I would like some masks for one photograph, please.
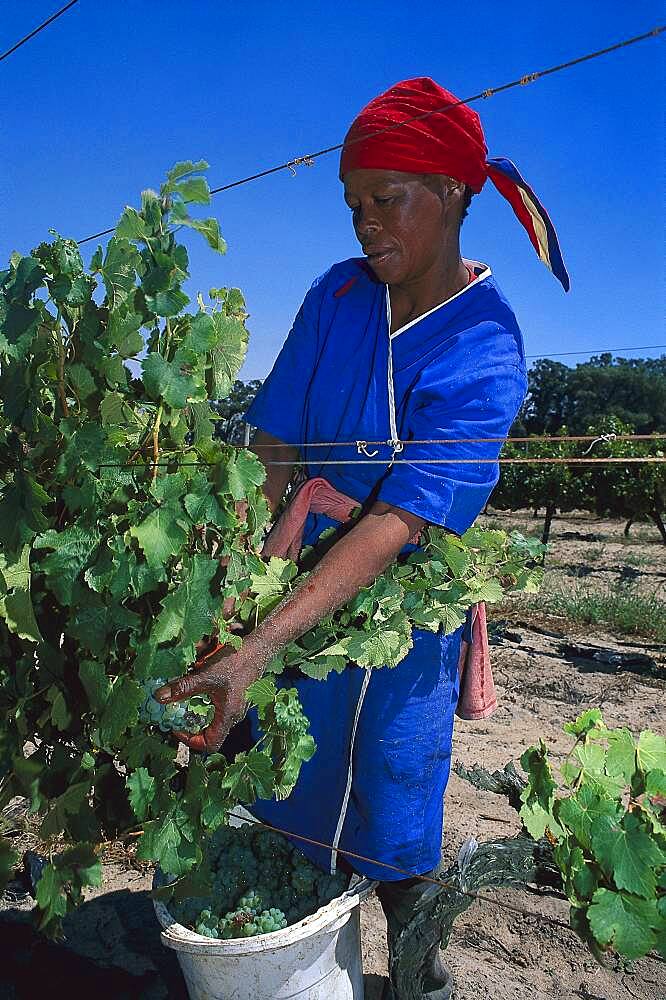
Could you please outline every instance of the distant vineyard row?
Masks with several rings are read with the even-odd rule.
[[[626,519],[625,535],[634,520],[649,518],[654,522],[666,544],[664,517],[666,510],[666,463],[629,463],[625,465],[621,462],[610,464],[502,464],[500,479],[490,499],[492,507],[502,510],[532,509],[536,511],[545,510],[542,541],[547,542],[554,514],[577,510],[586,510],[598,516],[607,515]],[[589,443],[570,441],[535,441],[507,443],[502,452],[503,458],[581,458],[589,447]],[[664,457],[666,439],[649,441],[601,440],[594,444],[589,454],[593,458]],[[595,435],[632,434],[635,427],[609,415],[587,429],[587,433]],[[568,430],[562,427],[561,432],[565,436]]]

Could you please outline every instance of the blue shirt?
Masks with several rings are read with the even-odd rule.
[[[465,532],[483,508],[499,476],[496,462],[476,463],[468,460],[497,458],[502,442],[475,440],[479,438],[503,438],[507,433],[525,394],[527,382],[523,342],[514,314],[485,266],[477,264],[478,278],[450,300],[389,336],[388,287],[378,282],[360,259],[352,259],[335,265],[313,283],[271,372],[247,412],[245,420],[287,443],[299,445],[309,476],[322,475],[338,489],[362,503],[374,489],[377,498],[459,533]],[[313,448],[316,442],[382,441],[361,451],[346,443]],[[387,443],[396,436],[406,443],[390,466],[394,447]],[[412,443],[434,439],[455,439],[453,444]],[[447,464],[423,463],[424,459],[447,460]],[[394,396],[395,426],[392,422],[391,390]]]

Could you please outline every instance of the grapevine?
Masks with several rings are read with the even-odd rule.
[[[212,401],[223,399],[231,390],[247,348],[246,309],[239,289],[215,288],[188,312],[188,253],[176,234],[192,229],[220,254],[226,249],[216,220],[189,214],[210,199],[203,162],[176,164],[159,191],[143,191],[140,208],[127,207],[105,249],[97,248],[87,270],[75,242],[55,234],[26,257],[15,253],[0,275],[0,704],[0,809],[18,795],[40,819],[39,835],[52,847],[36,891],[40,927],[54,934],[68,908],[80,901],[85,886],[100,884],[100,845],[114,837],[135,834],[139,858],[156,862],[188,892],[207,867],[202,844],[223,827],[236,803],[288,795],[315,749],[295,690],[276,683],[274,675],[291,665],[318,679],[352,661],[364,667],[396,666],[411,648],[411,626],[451,632],[460,626],[471,603],[500,600],[507,591],[539,589],[541,545],[531,539],[473,528],[461,539],[435,528],[426,531],[420,548],[404,556],[352,601],[281,652],[247,694],[262,729],[258,744],[229,762],[220,754],[177,759],[173,729],[199,730],[210,718],[205,698],[163,708],[151,696],[157,686],[185,673],[195,660],[198,642],[213,634],[231,649],[310,573],[329,537],[295,563],[259,555],[269,519],[262,464],[254,454],[215,440]],[[0,878],[7,878],[17,859],[10,841],[0,839]]]
[[[546,836],[553,846],[554,859],[561,870],[564,888],[571,905],[571,925],[599,958],[612,949],[627,959],[635,959],[656,948],[666,959],[666,739],[646,729],[636,740],[627,728],[607,729],[599,709],[589,709],[563,728],[574,738],[574,745],[561,769],[561,785],[555,780],[545,742],[529,749],[520,760],[529,777],[522,797],[521,817],[530,834],[537,839]]]

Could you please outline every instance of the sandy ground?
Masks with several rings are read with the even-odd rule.
[[[600,706],[608,724],[666,732],[666,645],[572,623],[560,618],[517,610],[507,613],[508,632],[493,648],[493,668],[501,706],[491,719],[478,723],[457,723],[453,759],[466,765],[481,763],[491,770],[519,757],[525,748],[543,737],[560,757],[569,744],[560,727],[586,707]],[[174,957],[161,948],[149,897],[150,871],[130,865],[124,855],[107,858],[103,888],[67,921],[65,945],[51,945],[36,938],[26,919],[30,901],[16,884],[2,902],[3,962],[0,966],[0,999],[34,1000],[47,989],[51,996],[174,1000],[186,997]],[[646,958],[625,969],[603,970],[572,932],[546,922],[544,915],[567,921],[567,905],[560,900],[502,889],[492,895],[527,911],[521,916],[488,902],[475,902],[457,921],[446,957],[456,977],[456,1000],[666,1000],[666,964]],[[556,584],[577,578],[602,587],[621,581],[666,600],[666,550],[651,525],[635,525],[629,540],[623,540],[621,523],[574,515],[554,521],[550,562],[552,579]],[[447,794],[443,854],[453,860],[466,837],[473,836],[480,842],[519,832],[518,816],[501,797],[479,791],[453,774]],[[379,998],[386,971],[385,924],[376,899],[362,905],[362,941],[367,1000]],[[623,653],[643,653],[652,657],[654,669],[637,662],[623,667],[573,655],[564,648],[568,641]],[[540,525],[532,517],[491,513],[485,522],[535,531]]]

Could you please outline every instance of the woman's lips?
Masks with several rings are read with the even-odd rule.
[[[367,259],[371,264],[383,264],[394,252],[393,250],[379,248],[375,250],[369,249],[365,251]]]

